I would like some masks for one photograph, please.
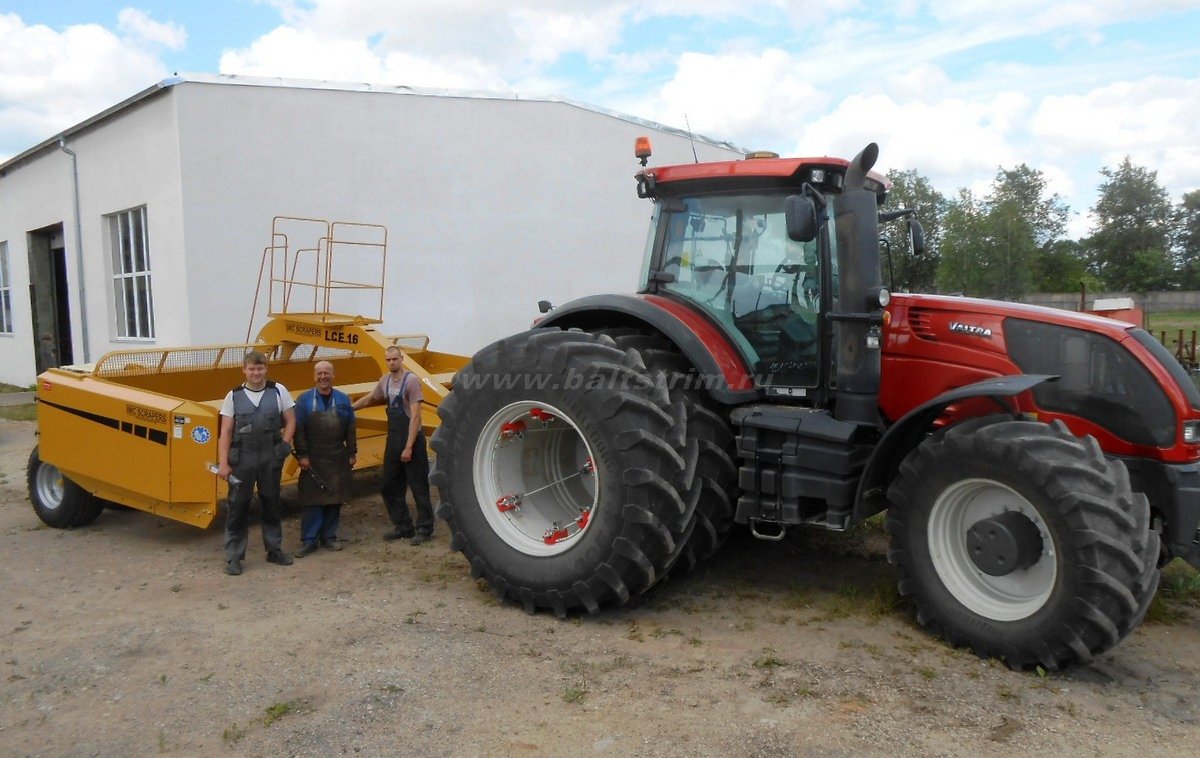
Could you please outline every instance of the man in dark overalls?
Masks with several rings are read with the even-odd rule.
[[[279,565],[292,565],[292,558],[282,551],[280,484],[283,462],[290,453],[295,427],[294,401],[284,386],[266,379],[266,356],[253,349],[244,356],[243,372],[246,381],[226,395],[221,408],[221,425],[218,443],[219,465],[217,475],[229,481],[225,530],[226,574],[241,575],[248,541],[248,512],[253,490],[257,487],[262,509],[262,535],[268,561]]]
[[[351,471],[356,462],[357,440],[355,417],[349,396],[333,387],[334,367],[329,361],[320,361],[314,365],[315,387],[301,394],[296,402],[296,432],[294,444],[301,471],[298,484],[298,499],[303,508],[301,523],[301,546],[295,556],[301,558],[311,554],[321,546],[334,551],[341,550],[342,545],[337,536],[342,505],[351,499]]]
[[[385,540],[409,538],[412,545],[419,545],[431,539],[435,523],[428,480],[429,462],[425,436],[422,429],[420,408],[422,400],[421,382],[417,376],[404,370],[400,348],[393,346],[386,349],[385,356],[389,370],[369,393],[355,401],[353,407],[357,409],[380,403],[387,403],[388,430],[385,447],[381,492],[394,528],[383,535]],[[412,492],[417,514],[415,526],[406,502],[406,491],[409,487]]]

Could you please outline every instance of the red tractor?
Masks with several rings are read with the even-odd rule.
[[[1037,307],[960,297],[891,294],[882,283],[880,225],[911,215],[907,210],[884,212],[887,182],[871,169],[879,152],[873,143],[853,159],[752,157],[740,161],[644,168],[636,175],[638,193],[655,204],[640,293],[586,297],[553,310],[532,330],[494,342],[473,357],[439,411],[434,480],[456,548],[499,597],[562,615],[620,605],[672,572],[684,571],[716,551],[736,523],[763,539],[780,539],[793,524],[840,531],[886,509],[890,559],[921,623],[950,642],[1017,668],[1058,668],[1108,650],[1140,623],[1156,590],[1160,564],[1178,555],[1200,567],[1200,393],[1180,364],[1145,331],[1114,320]],[[914,249],[922,247],[920,224],[907,220]],[[643,168],[650,149],[639,143]]]

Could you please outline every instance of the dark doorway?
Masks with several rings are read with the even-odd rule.
[[[39,373],[50,367],[69,365],[74,363],[68,291],[67,260],[62,223],[28,232],[31,310],[33,315],[36,366]]]

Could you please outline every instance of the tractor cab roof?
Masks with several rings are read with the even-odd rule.
[[[848,160],[828,156],[793,158],[762,157],[752,154],[744,159],[736,160],[652,167],[644,169],[637,174],[639,194],[646,197],[738,189],[758,189],[799,188],[807,183],[823,191],[837,192],[841,190],[845,174],[850,164]],[[884,175],[871,170],[868,174],[867,186],[882,196],[891,186]]]

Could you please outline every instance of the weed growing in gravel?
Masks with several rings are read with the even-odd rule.
[[[583,682],[578,685],[565,687],[562,696],[564,701],[568,703],[582,703],[587,693],[586,685]]]
[[[640,642],[644,641],[643,635],[636,620],[631,619],[628,623],[629,627],[625,637],[630,640]]]
[[[931,681],[937,677],[937,671],[930,667],[920,667],[915,670],[926,680]]]
[[[266,715],[263,720],[264,726],[269,727],[280,718],[289,713],[297,712],[301,704],[296,701],[287,701],[273,704],[265,709]]]
[[[1186,609],[1200,607],[1200,573],[1181,559],[1177,559],[1163,567],[1159,588],[1146,614],[1146,621],[1163,624],[1177,624],[1187,621],[1192,616]]]
[[[775,657],[775,651],[771,648],[764,648],[762,654],[752,664],[753,668],[759,669],[780,667],[787,666],[786,662],[779,658]]]
[[[227,727],[223,730],[222,738],[225,743],[229,745],[234,745],[242,739],[246,734],[246,730],[239,726],[236,722]]]

